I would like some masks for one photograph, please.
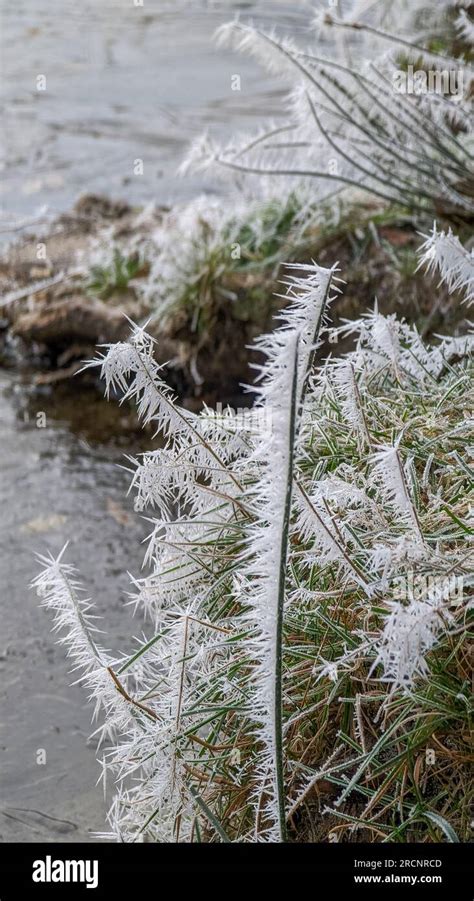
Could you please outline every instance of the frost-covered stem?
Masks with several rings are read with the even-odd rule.
[[[329,294],[331,289],[333,277],[332,271],[328,278],[327,285],[322,300],[315,327],[312,345],[306,362],[302,385],[300,403],[302,405],[305,399],[308,383],[308,377],[312,370],[316,353],[318,341],[324,317],[328,302]]]
[[[128,693],[111,666],[107,666],[106,668],[112,679],[119,693],[127,702],[143,711],[151,718],[155,720],[159,719],[155,712],[150,708],[134,698]]]
[[[222,469],[230,478],[239,489],[242,490],[242,486],[232,473],[228,469],[218,455],[207,441],[199,433],[192,425],[189,420],[180,410],[177,404],[173,404],[169,398],[162,392],[160,392],[156,385],[152,374],[149,370],[141,355],[137,349],[135,349],[140,363],[148,379],[152,388],[160,395],[160,399],[173,411],[173,414],[178,416],[185,426],[205,448],[209,454],[213,457]]]
[[[58,567],[58,576],[62,579],[70,598],[71,603],[83,632],[84,637],[88,644],[93,656],[96,658],[100,665],[104,665],[101,655],[91,633],[81,609],[73,587],[65,571],[65,567]]]
[[[243,172],[248,174],[292,176],[319,178],[349,185],[360,189],[361,185],[354,179],[349,178],[342,175],[334,175],[325,171],[301,169],[271,169],[235,163],[220,156],[216,156],[214,160],[217,164],[235,171]],[[399,202],[399,198],[395,198],[371,187],[370,192],[374,195],[389,202]]]
[[[81,587],[73,579],[76,570],[71,566],[61,562],[68,545],[67,542],[56,559],[51,556],[38,555],[38,561],[43,564],[44,570],[32,581],[32,587],[36,588],[38,596],[43,598],[43,606],[53,611],[55,624],[57,629],[67,628],[72,654],[77,660],[80,666],[89,667],[96,662],[102,667],[106,666],[103,656],[92,635],[93,625],[91,621],[90,602],[80,600],[76,592]]]
[[[412,518],[418,533],[421,542],[425,547],[425,541],[419,520],[414,503],[413,503],[409,492],[404,470],[398,451],[396,448],[395,453],[395,458],[399,473],[400,478],[407,504],[410,510]]]
[[[243,146],[236,154],[235,158],[246,154],[265,141],[280,134],[293,130],[294,124],[273,129],[264,133]]]
[[[178,700],[176,714],[175,731],[178,732],[180,726],[181,712],[184,685],[185,667],[185,661],[188,639],[189,617],[185,614],[185,621],[183,641],[183,656],[180,676]]]
[[[437,122],[435,131],[433,127],[433,121],[421,107],[416,107],[416,113],[410,108],[409,104],[404,104],[404,114],[410,121],[423,129],[424,143],[430,137],[430,146],[442,150],[450,161],[446,161],[446,167],[457,172],[462,165],[451,149],[440,140],[440,135],[468,156],[472,156],[448,129]],[[375,66],[371,60],[371,67],[379,78],[383,81],[386,86],[390,86],[390,82],[387,76]],[[377,105],[382,106],[383,110],[396,119],[396,115],[391,113],[388,109],[370,93],[366,84],[365,89]],[[424,160],[423,154],[410,148],[405,149],[416,158]],[[405,125],[414,137],[423,138],[412,125]],[[427,172],[422,166],[418,164],[419,171]],[[360,76],[356,78],[359,82]]]
[[[460,150],[464,149],[452,134],[438,123],[436,132],[432,130],[432,121],[429,117],[421,108],[417,107],[416,114],[408,105],[404,106],[404,116],[410,120],[410,125],[404,124],[415,138],[426,141],[427,134],[431,139],[431,146],[442,147],[451,159],[455,169],[459,169],[459,162],[449,149],[439,140],[439,133],[455,144]],[[373,85],[373,81],[349,67],[337,62],[308,54],[298,54],[321,66],[327,66],[340,71],[354,78],[357,84],[368,96],[372,102],[381,109],[383,113],[398,124],[400,120],[398,115],[387,105],[387,97],[385,93],[381,101],[368,87]],[[422,162],[427,162],[430,166],[430,161],[426,159],[426,155],[411,147],[404,146],[404,151]],[[390,82],[383,72],[379,71],[372,61],[371,67],[379,78],[389,87]],[[418,169],[430,176],[430,170],[419,164]],[[380,93],[382,89],[376,85],[375,89]],[[400,175],[398,179],[407,182]],[[373,162],[380,168],[379,164],[374,160]],[[339,115],[340,118],[346,118]]]
[[[324,128],[320,118],[317,114],[315,106],[308,93],[307,95],[309,104],[314,119],[321,133],[333,149],[344,159],[359,170],[363,174],[385,186],[392,187],[397,187],[397,183],[392,171],[391,178],[383,178],[364,166],[348,153],[341,148],[331,136],[328,130]],[[431,200],[433,195],[424,191],[419,187],[412,189],[407,187],[407,183],[401,185],[400,190],[417,197],[422,197]],[[376,161],[372,160],[378,169],[387,174],[387,170],[382,165]],[[387,151],[395,155],[393,151]],[[393,202],[397,202],[395,197]],[[358,152],[364,155],[361,151]]]
[[[420,260],[419,268],[425,267],[428,273],[438,270],[441,276],[441,282],[446,284],[450,293],[457,290],[465,292],[466,302],[470,304],[474,301],[474,250],[468,251],[450,229],[446,232],[437,230],[437,226],[435,222],[430,236],[422,234],[426,240],[419,250]]]
[[[283,515],[280,551],[280,563],[278,589],[276,628],[275,686],[274,703],[275,755],[277,797],[279,816],[280,838],[283,843],[287,837],[286,824],[284,776],[283,765],[283,712],[282,689],[283,637],[283,625],[289,530],[291,507],[293,476],[294,448],[296,429],[297,399],[298,369],[298,346],[296,345],[291,397],[288,445],[288,456],[285,506]]]
[[[179,680],[178,699],[177,697],[175,724],[174,728],[175,736],[177,736],[180,728],[182,703],[184,690],[185,664],[187,650],[189,623],[188,615],[184,615],[184,629],[181,648],[181,663]],[[173,794],[176,781],[177,760],[176,753],[174,749],[173,757],[171,783],[171,791]]]
[[[372,445],[366,417],[359,388],[355,374],[353,363],[349,363],[349,367],[354,394],[356,402],[361,418],[362,432],[369,447],[373,446]]]
[[[331,767],[330,765],[334,759],[341,751],[341,747],[339,744],[326,760],[323,767],[314,774],[308,782],[306,786],[297,798],[292,805],[288,814],[288,820],[291,820],[298,808],[319,781],[320,781],[338,767]]]
[[[199,484],[195,478],[194,482],[200,491],[205,491],[223,500],[232,505],[236,506],[247,518],[251,518],[252,515],[250,510],[238,499],[207,485],[200,483]]]
[[[294,54],[270,35],[255,28],[254,33],[258,38],[267,42],[297,68],[326,98],[339,112],[343,118],[353,126],[356,130],[360,131],[368,137],[370,142],[374,142],[387,151],[386,145],[375,136],[373,131],[362,125],[351,116],[348,112],[322,84],[321,79],[317,80],[300,60],[300,54]],[[295,175],[303,177],[322,177],[334,180],[360,188],[360,184],[355,179],[351,179],[341,175],[334,175],[317,171],[283,170],[275,169],[270,171],[253,167],[240,166],[218,156],[215,161],[224,166],[252,174]],[[371,186],[371,193],[389,202],[398,202],[400,198],[395,198]],[[406,157],[392,149],[388,151],[404,165],[406,161]],[[244,32],[250,30],[236,24],[234,28],[238,31]]]
[[[338,20],[328,16],[326,22],[339,28],[366,32],[393,43],[407,47],[429,57],[438,59],[445,63],[449,62],[458,66],[459,64],[459,59],[444,55],[427,49],[427,48],[405,39],[398,35],[383,30],[359,21],[355,22],[350,22],[342,20]]]
[[[316,509],[302,484],[295,478],[295,483],[305,503],[328,538],[330,542],[337,546],[339,552],[350,570],[354,575],[357,583],[369,594],[369,587],[362,572],[357,565],[353,562],[345,549],[344,544],[340,544],[336,537],[330,530]],[[338,529],[338,536],[340,534]]]

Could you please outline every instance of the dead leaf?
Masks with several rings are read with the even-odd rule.
[[[25,523],[20,528],[20,532],[25,533],[41,533],[51,531],[61,526],[66,522],[67,518],[65,515],[57,514],[52,514],[42,516],[32,519]]]
[[[111,498],[107,498],[106,503],[106,512],[118,523],[124,526],[128,526],[132,519],[129,513],[118,503]]]

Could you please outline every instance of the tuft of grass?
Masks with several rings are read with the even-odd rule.
[[[86,287],[89,294],[105,300],[115,293],[126,291],[131,280],[137,277],[144,270],[144,262],[138,253],[126,255],[118,248],[114,248],[111,260],[108,264],[91,266],[89,278]]]
[[[112,657],[90,640],[93,623],[89,602],[79,601],[74,571],[60,560],[47,562],[36,583],[64,636],[105,721],[99,732],[118,736],[103,760],[116,791],[109,814],[110,837],[131,841],[278,841],[282,838],[372,842],[465,841],[470,837],[472,696],[471,677],[473,558],[467,543],[474,532],[469,504],[474,475],[469,455],[474,378],[469,339],[446,339],[431,348],[402,320],[375,311],[338,329],[337,337],[356,336],[356,349],[313,370],[314,345],[337,286],[336,272],[312,265],[288,279],[288,304],[280,328],[257,343],[264,356],[256,406],[245,414],[206,409],[198,416],[178,407],[162,379],[149,335],[135,327],[129,342],[110,346],[98,360],[108,389],[117,388],[136,401],[141,418],[165,436],[166,446],[131,462],[137,510],[146,511],[153,528],[145,560],[152,571],[132,584],[136,607],[152,621],[151,635],[126,654]]]
[[[268,286],[275,279],[282,259],[293,259],[300,254],[308,239],[301,220],[303,210],[296,197],[290,194],[284,201],[274,199],[259,203],[250,203],[236,214],[229,214],[223,205],[216,211],[210,203],[207,210],[196,204],[197,210],[190,206],[172,214],[164,222],[155,247],[149,250],[153,261],[144,291],[152,309],[152,320],[158,320],[162,329],[166,322],[178,322],[180,328],[201,339],[213,334],[220,317],[255,323],[259,328],[265,327],[274,306]],[[179,258],[172,260],[177,240],[181,246]]]

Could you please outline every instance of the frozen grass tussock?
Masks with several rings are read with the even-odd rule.
[[[226,179],[236,180],[257,192],[279,180],[283,191],[293,190],[316,201],[334,204],[342,191],[367,191],[383,202],[400,205],[418,214],[454,216],[459,223],[472,216],[474,183],[472,163],[472,36],[474,29],[471,3],[453,4],[444,0],[428,6],[425,1],[334,4],[331,8],[320,0],[311,24],[300,41],[285,37],[279,30],[266,30],[239,19],[223,25],[216,34],[219,43],[255,57],[269,72],[280,75],[289,89],[286,110],[278,121],[262,125],[257,132],[220,144],[205,136],[194,143],[187,166],[198,171],[211,167]]]
[[[146,330],[133,326],[129,341],[105,347],[97,360],[107,390],[135,402],[141,419],[155,428],[160,448],[129,461],[137,510],[151,521],[143,574],[131,582],[131,601],[148,634],[134,646],[113,654],[98,645],[92,602],[83,598],[76,573],[63,558],[44,558],[35,585],[95,706],[99,736],[109,739],[101,753],[103,777],[110,803],[106,835],[119,841],[199,842],[362,841],[464,841],[469,836],[470,614],[473,568],[468,544],[472,535],[472,372],[471,336],[441,339],[431,347],[406,321],[372,311],[332,332],[332,344],[351,338],[353,350],[321,360],[321,340],[330,325],[330,308],[342,288],[336,269],[308,263],[285,270],[282,311],[274,331],[256,341],[260,355],[252,408],[244,412],[204,410],[198,415],[180,408],[167,387]],[[422,262],[436,266],[449,285],[469,292],[469,256],[453,236],[434,233],[422,250]]]

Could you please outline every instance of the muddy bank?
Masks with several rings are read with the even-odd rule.
[[[77,374],[84,360],[95,355],[98,344],[126,339],[130,329],[129,319],[140,324],[152,311],[150,304],[143,301],[140,288],[149,273],[146,260],[136,266],[132,277],[123,288],[116,285],[95,290],[89,283],[93,277],[92,249],[96,241],[124,248],[124,255],[129,261],[126,248],[132,242],[138,249],[159,224],[166,209],[157,207],[143,218],[141,210],[94,195],[86,195],[79,200],[69,214],[60,215],[51,225],[21,238],[4,250],[0,265],[1,320],[0,325],[0,359],[4,366],[34,373],[29,376],[35,386],[55,385]],[[155,319],[149,329],[157,341],[156,354],[159,362],[166,365],[166,377],[185,404],[201,406],[203,400],[233,400],[240,396],[240,383],[249,379],[247,344],[261,330],[262,322],[249,330],[234,322],[224,309],[217,311],[212,334],[206,334],[199,344],[186,312],[179,310],[164,325]],[[44,248],[45,260],[37,260],[38,248]],[[85,374],[82,380],[91,381],[92,377]]]
[[[284,271],[282,263],[262,260],[258,267],[236,267],[224,261],[218,268],[210,258],[208,271],[203,265],[193,302],[176,303],[166,317],[156,316],[151,294],[143,290],[150,272],[149,239],[168,211],[160,206],[142,210],[98,196],[85,194],[68,214],[16,241],[4,251],[0,264],[1,319],[0,324],[0,360],[5,366],[29,372],[25,379],[38,388],[57,385],[77,375],[84,360],[95,356],[97,344],[127,339],[131,320],[140,324],[150,318],[149,330],[156,339],[157,361],[166,365],[165,376],[184,404],[198,410],[204,402],[242,403],[241,384],[252,380],[251,364],[257,361],[249,346],[257,335],[271,328],[272,317],[284,301],[276,297]],[[329,267],[339,260],[340,274],[347,284],[331,310],[334,326],[346,318],[356,318],[377,302],[382,313],[396,313],[417,324],[423,336],[463,333],[468,327],[466,306],[418,269],[419,223],[410,217],[368,201],[349,208],[338,226],[310,227],[298,245],[289,232],[280,248],[281,260],[304,262],[314,259]],[[109,268],[94,263],[94,248],[108,244],[116,250]],[[206,326],[196,329],[196,316],[205,309]],[[84,382],[98,383],[90,373],[80,376]],[[324,345],[322,353],[336,352],[334,345]]]

